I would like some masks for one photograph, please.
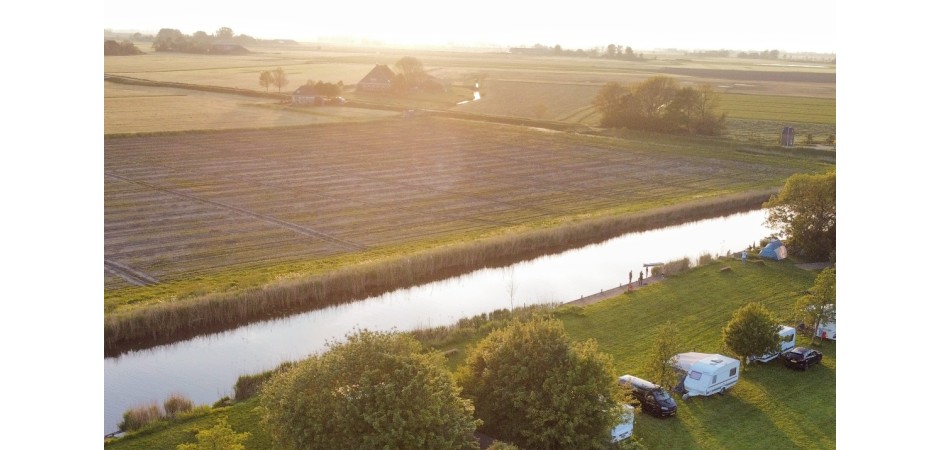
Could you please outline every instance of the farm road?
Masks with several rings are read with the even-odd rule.
[[[124,279],[133,285],[142,286],[151,285],[159,283],[159,280],[147,274],[132,268],[124,264],[107,259],[104,259],[104,269],[110,273]]]

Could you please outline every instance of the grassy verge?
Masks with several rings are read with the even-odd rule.
[[[815,273],[799,269],[789,262],[743,265],[732,259],[720,259],[673,276],[663,281],[584,308],[563,306],[549,312],[563,321],[568,332],[576,339],[597,339],[601,350],[613,355],[618,372],[647,376],[640,367],[648,356],[653,339],[653,330],[667,320],[679,324],[683,351],[721,352],[720,333],[735,309],[751,301],[759,300],[782,320],[787,319],[798,296],[813,283]],[[826,341],[819,347],[825,354],[822,365],[805,372],[788,371],[779,361],[745,366],[739,382],[728,395],[680,401],[676,418],[663,420],[641,415],[637,418],[636,435],[650,448],[835,448],[836,386],[836,343]],[[246,449],[270,449],[270,438],[259,424],[256,397],[215,411],[206,416],[161,425],[106,444],[110,449],[173,449],[177,444],[192,440],[196,429],[212,427],[218,415],[226,415],[235,431],[252,433]],[[466,348],[509,320],[513,316],[545,313],[546,309],[533,308],[509,313],[504,311],[462,321],[454,325],[415,333],[420,340],[441,351],[450,351],[449,363],[452,370],[462,364]],[[807,345],[808,337],[798,336],[797,345]],[[730,271],[720,272],[722,267],[731,267]]]
[[[445,278],[488,266],[505,265],[543,255],[602,241],[631,231],[640,231],[709,217],[755,209],[770,196],[768,191],[754,194],[740,195],[651,210],[631,215],[607,217],[566,223],[553,227],[501,234],[490,238],[435,247],[418,252],[379,255],[369,254],[340,257],[332,264],[324,262],[309,275],[273,283],[251,290],[226,293],[217,293],[127,310],[106,315],[104,324],[105,354],[111,356],[130,350],[145,348],[232,328],[247,323],[279,317],[360,299],[392,290]],[[347,266],[355,258],[362,263]],[[203,284],[211,280],[197,279],[196,283]],[[166,288],[156,285],[152,293]]]

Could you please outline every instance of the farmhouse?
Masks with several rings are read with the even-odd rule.
[[[386,65],[376,65],[357,85],[357,91],[386,92],[391,90],[392,82],[395,77],[394,72]]]
[[[320,94],[316,93],[315,86],[311,84],[306,84],[299,87],[292,92],[291,99],[291,103],[297,105],[321,105],[326,103],[329,99],[329,98]]]

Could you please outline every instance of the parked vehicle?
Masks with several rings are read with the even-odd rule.
[[[635,422],[635,408],[629,405],[625,404],[622,407],[621,421],[611,430],[611,442],[615,443],[627,439],[632,436]]]
[[[820,351],[803,347],[797,347],[783,354],[783,360],[786,367],[801,370],[805,370],[815,364],[821,363],[823,355]]]
[[[740,363],[737,359],[718,354],[709,354],[694,352],[676,354],[674,358],[674,367],[679,374],[679,382],[675,390],[681,393],[684,400],[690,397],[699,396],[708,396],[716,393],[723,394],[738,382]]]
[[[817,330],[817,336],[823,338],[823,339],[836,340],[836,322],[827,322],[820,325]]]
[[[747,359],[749,363],[755,361],[763,362],[765,363],[772,360],[781,354],[795,347],[796,335],[796,329],[792,327],[781,325],[778,334],[780,336],[781,342],[778,350],[758,357],[756,356],[749,356]]]
[[[624,375],[618,378],[618,383],[622,386],[626,386],[631,388],[633,397],[641,403],[642,407],[642,411],[657,417],[664,417],[675,416],[677,409],[677,404],[664,388],[649,381],[630,375]]]

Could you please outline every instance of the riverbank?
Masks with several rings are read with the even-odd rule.
[[[405,254],[345,268],[328,273],[273,284],[260,289],[239,293],[215,294],[109,316],[105,318],[105,356],[116,356],[128,351],[143,349],[231,329],[247,324],[349,302],[397,289],[438,280],[486,267],[499,267],[549,254],[600,242],[628,232],[641,231],[758,209],[774,191],[762,191],[659,208],[639,213],[573,222],[552,228],[505,234],[479,241],[458,243],[414,254]]]
[[[656,327],[670,320],[682,329],[680,340],[683,351],[719,352],[721,330],[736,309],[758,298],[781,320],[787,320],[795,302],[813,283],[816,273],[801,268],[788,261],[741,265],[737,259],[724,259],[702,266],[655,281],[626,295],[620,295],[579,308],[557,308],[553,314],[564,322],[566,331],[577,340],[595,339],[601,350],[612,356],[618,374],[629,373],[644,376],[641,368],[652,347]],[[746,367],[738,384],[728,395],[680,402],[677,417],[667,420],[638,418],[637,434],[649,448],[733,448],[776,447],[783,443],[793,448],[835,448],[835,393],[836,343],[827,340],[818,347],[825,355],[822,365],[805,372],[790,371],[777,362]],[[178,444],[192,440],[192,430],[211,427],[219,417],[225,417],[237,432],[251,432],[252,438],[244,444],[248,450],[270,448],[270,437],[260,425],[256,397],[246,401],[214,409],[206,415],[157,427],[150,431],[130,435],[107,444],[106,448],[117,450],[152,448],[174,448]],[[452,371],[462,365],[466,349],[491,331],[492,327],[481,321],[470,332],[454,331],[455,338],[434,346],[438,350],[458,350],[448,359]],[[805,345],[804,336],[798,336],[798,345]]]

